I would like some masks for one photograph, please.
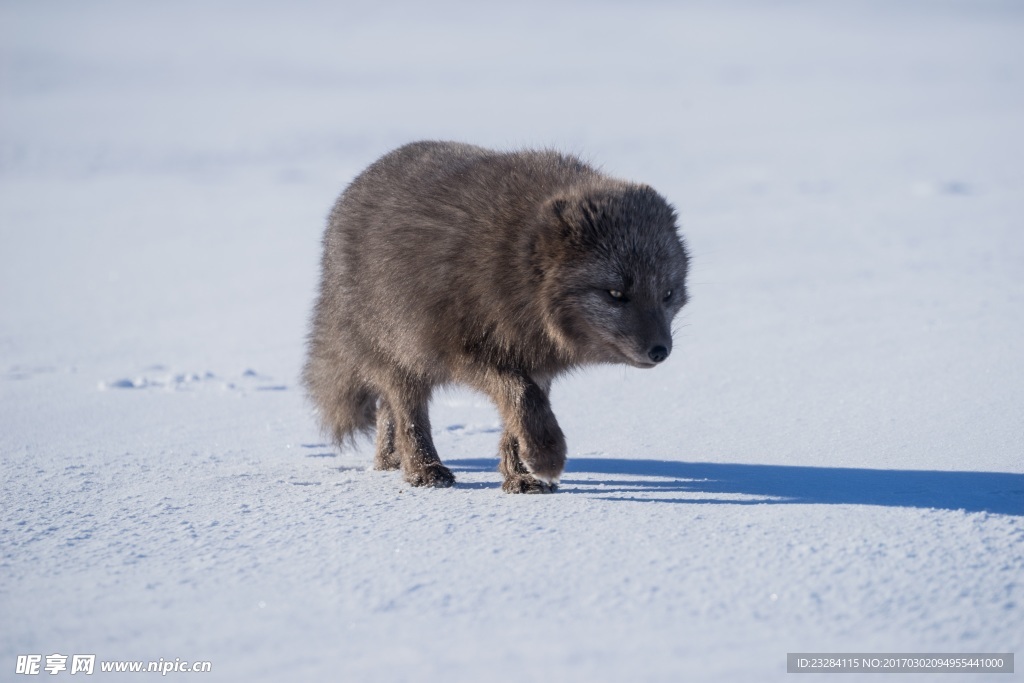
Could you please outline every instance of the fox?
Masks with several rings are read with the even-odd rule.
[[[550,493],[556,490],[566,462],[567,444],[549,403],[552,382],[565,373],[594,364],[619,364],[653,369],[672,353],[672,321],[687,302],[688,251],[678,227],[675,209],[649,185],[612,178],[573,155],[551,150],[496,151],[460,142],[420,141],[393,150],[370,165],[349,184],[331,208],[323,236],[319,290],[313,310],[302,381],[325,432],[339,448],[375,431],[374,469],[400,470],[411,486],[448,487],[456,483],[452,471],[442,463],[430,435],[429,402],[437,388],[464,384],[492,399],[502,420],[498,466],[506,493]]]

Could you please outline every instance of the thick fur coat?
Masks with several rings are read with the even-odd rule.
[[[323,241],[322,278],[314,312],[303,379],[325,429],[339,445],[357,433],[377,428],[376,468],[401,470],[412,485],[450,486],[455,477],[441,462],[433,445],[427,404],[435,387],[455,383],[468,385],[490,396],[504,422],[499,465],[507,492],[546,492],[553,489],[564,467],[567,445],[547,400],[552,380],[568,370],[593,363],[620,363],[649,368],[665,360],[672,348],[671,321],[686,301],[688,259],[671,206],[649,186],[609,178],[572,156],[549,151],[496,152],[471,145],[447,142],[418,142],[400,148],[379,159],[354,180],[332,208]]]

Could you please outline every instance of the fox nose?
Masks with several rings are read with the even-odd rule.
[[[658,345],[651,348],[648,352],[648,356],[654,363],[660,363],[668,357],[670,351],[664,346]]]

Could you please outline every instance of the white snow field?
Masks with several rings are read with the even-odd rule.
[[[94,654],[98,680],[155,680],[156,675],[102,673],[99,664],[117,660],[211,662],[209,674],[168,673],[168,681],[787,681],[786,653],[1023,653],[1024,634],[1024,7],[1015,2],[527,3],[179,2],[11,2],[0,4],[0,681],[74,678],[70,671],[17,675],[18,655]],[[615,175],[648,182],[674,203],[693,256],[691,303],[678,321],[674,355],[658,369],[589,368],[557,383],[552,400],[571,449],[568,470],[554,496],[502,494],[495,453],[501,423],[485,398],[459,389],[436,396],[431,413],[438,450],[459,477],[455,489],[421,491],[371,467],[372,444],[341,453],[321,437],[298,381],[326,214],[338,193],[362,168],[393,147],[418,139],[456,139],[499,148],[549,146],[581,154]],[[908,680],[904,675],[814,675],[805,680]],[[945,674],[940,680],[1020,680],[1018,674]]]

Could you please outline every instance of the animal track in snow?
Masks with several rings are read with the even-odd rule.
[[[503,428],[499,425],[475,425],[453,424],[446,427],[446,431],[450,433],[462,435],[470,435],[484,433],[500,433]]]
[[[22,380],[31,379],[39,375],[52,374],[58,371],[58,368],[51,366],[35,366],[15,365],[7,368],[2,375],[3,379],[12,380]],[[67,368],[67,372],[71,373],[75,372],[75,367]]]
[[[98,390],[125,389],[133,390],[144,389],[171,391],[186,391],[209,390],[234,391],[245,393],[252,391],[284,391],[288,389],[287,385],[272,382],[273,378],[259,373],[252,369],[246,369],[238,377],[222,376],[210,371],[200,372],[170,372],[163,365],[152,365],[135,377],[124,377],[108,381],[101,381],[98,386]]]
[[[913,190],[914,194],[922,197],[943,195],[948,196],[968,196],[976,193],[976,188],[969,183],[961,180],[950,180],[948,181],[919,181],[913,185]]]

